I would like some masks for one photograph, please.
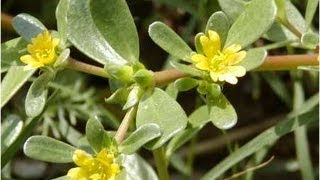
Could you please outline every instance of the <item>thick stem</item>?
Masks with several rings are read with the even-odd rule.
[[[169,176],[167,166],[167,160],[165,156],[164,147],[160,147],[160,148],[153,150],[154,159],[155,159],[156,166],[158,173],[159,179],[162,180],[169,180]]]
[[[102,77],[108,78],[110,77],[108,73],[102,68],[97,66],[95,66],[78,61],[72,58],[69,58],[68,63],[66,66],[67,68],[83,72],[94,75]]]
[[[12,21],[13,16],[12,18],[12,16],[5,13],[1,12],[1,29],[3,29],[9,32],[15,32],[11,23]]]
[[[137,107],[138,106],[133,106],[135,107],[130,108],[123,119],[116,133],[115,138],[118,143],[121,143],[124,138],[127,131],[129,127],[130,123],[134,118],[136,113]]]

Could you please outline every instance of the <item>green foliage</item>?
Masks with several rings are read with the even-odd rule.
[[[23,14],[25,13],[17,15],[13,19],[12,24],[17,33],[23,38],[27,41],[29,41],[30,42],[32,38],[37,36],[40,33],[48,29],[37,19],[34,17],[28,14]]]
[[[158,124],[162,133],[160,138],[153,141],[147,144],[147,147],[151,149],[155,149],[159,147],[169,140],[172,137],[185,128],[187,124],[187,117],[185,113],[179,104],[167,94],[159,88],[155,88],[153,93],[149,96],[146,97],[139,103],[136,120],[136,126],[139,127],[145,124],[152,123]]]
[[[23,125],[23,121],[16,115],[10,115],[4,119],[4,123],[2,123],[1,134],[1,152],[4,152],[17,138],[21,132],[22,130]]]
[[[149,27],[149,28],[148,32],[153,41],[166,51],[173,56],[185,61],[190,61],[190,56],[192,52],[192,51],[188,45],[171,29],[166,25],[161,22],[153,22]]]
[[[265,49],[261,48],[255,48],[247,51],[246,57],[238,64],[242,66],[248,71],[252,70],[260,66],[264,61],[267,55],[267,53]]]
[[[212,30],[217,32],[220,36],[222,47],[227,37],[228,32],[230,27],[230,24],[228,18],[223,12],[219,11],[220,12],[214,12],[216,13],[212,14],[208,20],[205,31]]]
[[[235,21],[231,26],[228,35],[226,42],[224,47],[228,47],[234,43],[239,44],[243,47],[245,47],[255,41],[264,33],[268,30],[274,21],[276,14],[276,6],[274,1],[252,0],[246,7],[244,11]]]
[[[67,144],[51,138],[44,136],[31,136],[26,142],[24,146],[24,153],[29,157],[40,160],[49,162],[62,163],[72,162],[72,157],[73,153],[75,150],[75,148]]]
[[[151,124],[145,124],[136,129],[136,130],[121,143],[119,147],[119,151],[125,154],[131,154],[135,153],[138,149],[148,142],[162,135],[160,128],[157,124],[153,124],[149,123]]]

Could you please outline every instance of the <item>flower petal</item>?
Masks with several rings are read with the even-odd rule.
[[[225,81],[231,84],[236,84],[238,81],[236,77],[232,74],[231,73],[227,73],[223,75],[223,77],[224,81]]]
[[[235,53],[233,59],[227,63],[229,63],[229,65],[233,65],[237,64],[243,60],[246,56],[246,51],[242,51]]]
[[[209,37],[208,37],[205,35],[200,36],[200,43],[201,43],[204,54],[209,58],[212,58],[219,50],[220,52],[221,46],[220,39],[219,35],[214,31],[210,31],[210,30],[208,31]]]
[[[216,73],[212,71],[211,70],[210,75],[211,79],[215,82],[218,81],[219,74]]]
[[[238,44],[233,44],[222,51],[224,52],[222,53],[229,54],[233,54],[241,50],[241,46]]]
[[[201,70],[210,70],[209,64],[208,61],[202,61],[200,62],[195,64],[196,68],[200,69]]]
[[[53,48],[54,48],[58,45],[60,40],[57,38],[53,38],[52,43]]]
[[[191,60],[194,62],[198,63],[199,62],[205,61],[208,59],[206,57],[201,54],[193,53],[191,56]]]
[[[79,166],[84,166],[88,164],[93,159],[91,155],[82,150],[79,149],[75,150],[75,151],[73,155],[73,160],[75,163],[76,164]]]
[[[230,73],[237,77],[241,77],[245,75],[246,73],[246,69],[242,66],[229,66],[228,69]]]
[[[24,55],[20,57],[20,59],[21,61],[29,66],[33,67],[34,68],[38,68],[44,66],[41,62],[39,62],[30,55]]]

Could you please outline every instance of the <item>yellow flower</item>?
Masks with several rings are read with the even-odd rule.
[[[120,172],[120,166],[115,162],[115,158],[113,153],[108,151],[104,148],[94,157],[87,153],[83,151],[78,149],[74,152],[73,156],[73,160],[75,164],[79,166],[80,167],[73,168],[69,170],[67,176],[68,176],[73,180],[114,180],[116,175]]]
[[[209,72],[211,78],[214,82],[219,81],[225,81],[231,84],[235,84],[238,82],[237,77],[241,77],[245,75],[246,71],[244,67],[236,65],[244,59],[246,55],[246,51],[241,51],[241,46],[237,44],[234,44],[222,50],[221,49],[221,43],[219,35],[214,31],[208,30],[208,36],[204,35],[200,36],[200,42],[203,50],[203,54],[198,54],[194,52],[191,55],[191,61],[195,64],[196,68]]]
[[[43,31],[45,32],[41,33],[31,40],[31,44],[28,44],[27,49],[29,54],[21,56],[20,59],[23,63],[28,64],[25,67],[26,70],[31,69],[42,67],[46,65],[49,65],[54,63],[57,57],[56,51],[55,49],[59,42],[59,38],[52,38],[49,32],[47,31]]]

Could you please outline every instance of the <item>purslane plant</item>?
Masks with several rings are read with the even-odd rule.
[[[244,9],[239,9],[239,17],[230,14],[221,1],[222,11],[214,12],[208,20],[205,31],[195,36],[195,52],[171,28],[160,22],[153,22],[149,28],[149,35],[153,41],[175,58],[171,63],[176,70],[170,72],[184,72],[181,79],[181,74],[170,79],[169,71],[152,72],[139,62],[139,49],[138,34],[128,7],[124,0],[97,0],[93,1],[77,0],[60,0],[56,12],[58,31],[48,31],[40,21],[27,14],[20,14],[13,19],[13,27],[21,37],[4,43],[9,48],[2,51],[2,57],[11,61],[3,82],[1,108],[32,75],[38,69],[42,70],[39,76],[32,82],[25,101],[25,108],[29,123],[24,127],[29,131],[36,127],[36,123],[48,108],[48,103],[55,95],[48,90],[49,85],[62,70],[68,68],[108,78],[112,95],[106,99],[106,103],[120,104],[127,112],[115,134],[105,130],[99,119],[93,118],[87,121],[85,132],[85,147],[75,144],[70,145],[46,136],[31,136],[24,142],[22,138],[27,138],[27,133],[18,132],[17,137],[7,146],[12,148],[2,154],[5,158],[2,168],[16,152],[20,144],[24,143],[24,153],[31,158],[54,163],[67,163],[74,162],[78,167],[71,168],[62,179],[100,179],[104,180],[121,179],[169,179],[168,169],[169,161],[174,152],[198,133],[205,124],[211,122],[218,128],[223,130],[232,128],[238,122],[236,111],[223,92],[224,82],[235,85],[245,74],[262,66],[266,58],[268,47],[258,47],[253,43],[261,38],[273,41],[276,48],[283,46],[273,25],[281,23],[281,32],[288,34],[285,45],[308,49],[316,49],[318,36],[309,28],[299,29],[302,25],[292,22],[293,15],[282,15],[295,6],[291,4],[282,4],[280,0],[251,0]],[[264,138],[263,134],[250,142],[255,145],[248,152],[241,148],[229,156],[234,158],[219,165],[220,170],[214,169],[206,174],[202,179],[216,179],[235,163],[263,148],[287,133],[316,119],[314,110],[319,101],[311,99],[308,106],[297,113],[289,114],[286,124],[295,123],[295,116],[305,116],[309,119],[290,129],[283,129],[276,135],[265,133],[271,140]],[[196,87],[203,104],[188,117],[176,100],[178,92],[187,91]],[[103,68],[77,61],[70,57],[70,46],[73,46],[95,61],[101,64]],[[137,153],[141,147],[153,152],[158,175],[154,171]],[[306,65],[319,65],[314,56],[310,56],[309,61],[293,66],[288,60],[284,66],[288,71]],[[168,85],[166,91],[158,87]],[[164,76],[169,80],[159,80]],[[9,82],[16,76],[15,82]],[[129,131],[130,123],[133,128]],[[284,9],[283,5],[290,9]]]

